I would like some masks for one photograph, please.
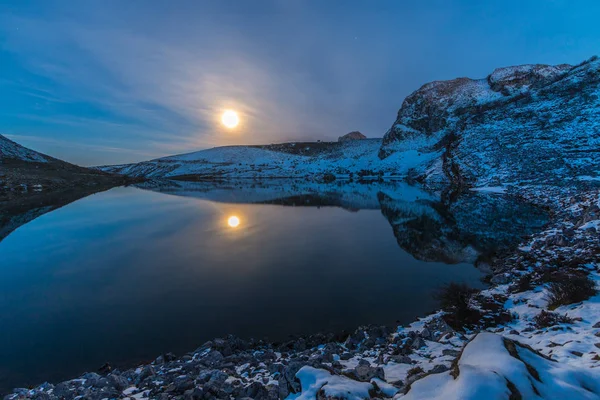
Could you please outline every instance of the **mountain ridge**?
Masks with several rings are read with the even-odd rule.
[[[38,152],[25,147],[9,139],[2,135],[0,135],[0,163],[4,159],[15,159],[23,161],[46,163],[54,159],[50,157]]]
[[[219,179],[322,178],[327,176],[344,179],[356,177],[405,178],[431,186],[460,187],[501,186],[548,182],[559,184],[589,177],[596,180],[600,174],[600,77],[600,62],[596,56],[575,66],[534,64],[498,68],[483,79],[460,78],[427,83],[405,98],[394,123],[381,140],[371,139],[340,143],[301,143],[292,151],[295,143],[264,146],[228,146],[161,158],[140,163],[97,167],[103,171],[139,177],[191,179]]]

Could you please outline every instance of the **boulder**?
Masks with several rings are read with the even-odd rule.
[[[338,142],[343,142],[366,139],[367,137],[360,132],[358,131],[354,131],[349,133],[348,133],[338,138]]]

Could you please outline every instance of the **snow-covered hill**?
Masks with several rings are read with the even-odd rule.
[[[307,151],[303,154],[298,154],[288,151],[278,151],[252,146],[235,146],[219,147],[187,154],[172,156],[135,164],[98,167],[104,171],[128,175],[158,178],[209,178],[232,179],[259,178],[302,178],[330,174],[339,177],[384,175],[389,177],[404,176],[410,168],[440,156],[431,152],[424,156],[412,149],[397,152],[384,160],[379,159],[378,152],[381,145],[381,139],[365,139],[365,140],[336,143],[332,143],[329,148],[316,152]],[[295,145],[290,143],[287,149]]]
[[[528,182],[559,182],[600,175],[600,59],[593,58],[577,66],[561,65],[557,66],[529,65],[497,69],[485,79],[475,80],[464,78],[427,84],[406,98],[393,125],[384,137],[380,155],[384,160],[395,153],[416,146],[424,153],[442,154],[431,163],[413,171],[417,178],[430,182],[444,182],[458,185],[495,186]],[[421,148],[418,143],[428,143]]]
[[[12,141],[1,135],[0,136],[0,162],[4,159],[13,159],[30,162],[35,162],[44,163],[48,162],[50,158],[42,154],[22,146]]]

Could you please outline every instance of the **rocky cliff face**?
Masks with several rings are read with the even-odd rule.
[[[383,159],[398,151],[416,148],[422,153],[441,152],[441,156],[413,171],[415,177],[426,182],[442,182],[468,186],[560,181],[598,175],[600,168],[600,60],[595,57],[577,66],[527,65],[497,69],[485,79],[476,80],[464,78],[427,84],[406,98],[393,125],[385,135],[379,155]]]

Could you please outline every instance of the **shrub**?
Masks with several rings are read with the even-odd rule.
[[[417,374],[423,373],[424,371],[421,367],[417,366],[412,368],[407,371],[407,377],[413,376]]]
[[[450,309],[465,310],[469,307],[469,303],[472,295],[478,291],[462,283],[450,283],[442,288],[437,294],[436,297],[440,303],[441,307],[445,309]]]
[[[527,274],[526,275],[522,275],[519,279],[510,286],[510,291],[513,293],[519,293],[534,289],[533,288],[531,275]]]
[[[322,181],[325,183],[330,183],[336,180],[336,176],[334,174],[330,173],[324,173],[322,177]]]
[[[565,315],[560,315],[560,314],[543,310],[541,313],[534,317],[533,321],[536,328],[544,328],[556,325],[562,323],[571,323],[574,321]]]
[[[449,325],[455,329],[462,329],[467,325],[473,324],[479,321],[481,314],[478,310],[474,309],[470,305],[470,299],[478,291],[464,284],[454,283],[450,283],[442,288],[435,296],[439,302],[441,307],[448,313],[444,318]]]
[[[565,275],[562,280],[553,282],[549,284],[548,304],[548,308],[552,310],[560,306],[577,303],[588,299],[597,294],[594,282],[585,274],[578,274],[574,275]]]

